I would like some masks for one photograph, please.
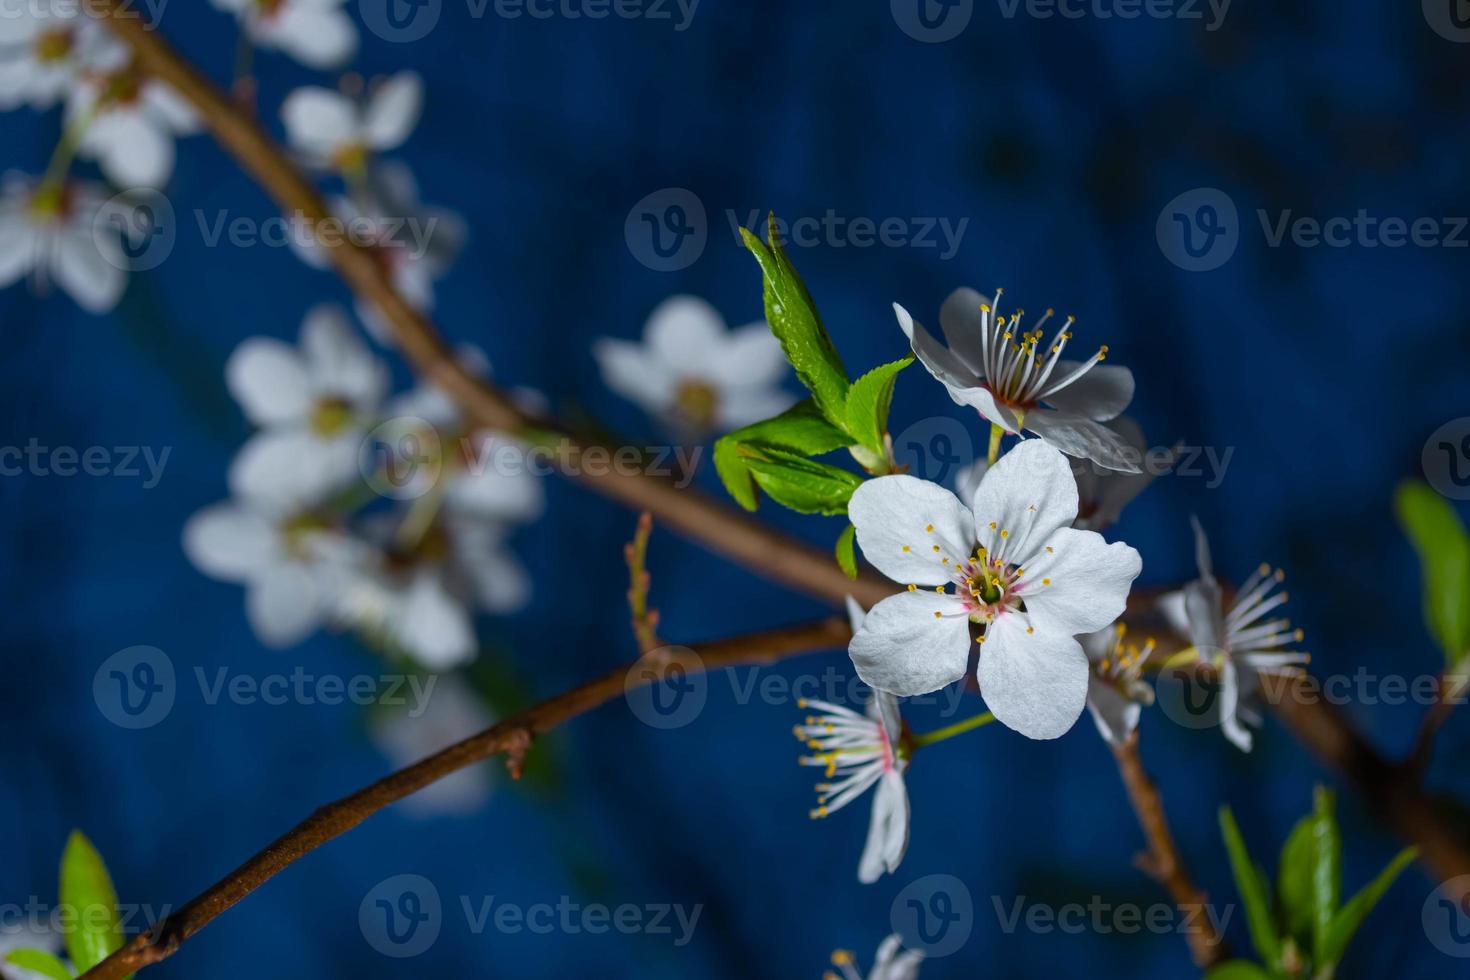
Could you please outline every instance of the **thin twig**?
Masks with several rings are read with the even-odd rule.
[[[1123,743],[1111,745],[1132,806],[1148,844],[1148,851],[1140,854],[1136,860],[1136,865],[1167,890],[1185,919],[1181,927],[1196,965],[1205,970],[1229,957],[1228,948],[1215,928],[1206,893],[1195,885],[1184,866],[1168,823],[1160,793],[1144,767],[1138,749],[1138,739],[1135,731]]]
[[[458,770],[506,751],[523,750],[532,736],[542,734],[647,682],[658,673],[635,669],[643,660],[621,667],[506,719],[486,730],[322,808],[150,930],[137,935],[106,960],[82,975],[88,980],[116,980],[172,955],[186,940],[293,862],[351,829],[376,812]],[[769,662],[845,644],[852,634],[844,619],[835,618],[708,643],[689,650],[676,647],[661,652],[668,663],[677,662],[690,674],[727,666]]]
[[[1424,716],[1406,764],[1413,767],[1421,783],[1427,773],[1433,752],[1434,744],[1440,730],[1464,697],[1470,677],[1464,670],[1447,669],[1438,676],[1436,687],[1436,699]]]
[[[647,548],[653,525],[652,515],[646,511],[640,515],[633,540],[624,547],[625,560],[629,571],[630,584],[627,595],[632,621],[633,630],[641,652],[646,655],[652,653],[661,646],[656,632],[659,616],[657,610],[650,610],[648,604],[651,578],[647,568]]]

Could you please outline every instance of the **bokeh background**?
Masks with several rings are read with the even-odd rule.
[[[420,41],[396,44],[364,30],[357,71],[418,70],[429,91],[423,120],[403,151],[431,203],[458,209],[473,232],[437,297],[446,335],[483,346],[502,380],[541,389],[558,409],[596,414],[640,444],[661,441],[654,423],[604,388],[588,348],[600,336],[636,337],[656,303],[681,291],[708,298],[735,324],[760,316],[757,270],[730,233],[730,213],[968,221],[958,249],[820,244],[794,253],[850,366],[870,366],[904,352],[889,306],[898,300],[928,321],[955,286],[1003,287],[1020,305],[1076,311],[1081,343],[1105,342],[1140,381],[1133,411],[1153,441],[1234,449],[1223,482],[1167,476],[1130,508],[1116,532],[1144,553],[1144,585],[1179,583],[1192,572],[1188,514],[1211,529],[1219,571],[1238,578],[1263,559],[1286,566],[1317,673],[1434,673],[1442,662],[1419,618],[1417,565],[1391,518],[1393,484],[1417,473],[1426,437],[1468,410],[1465,248],[1270,246],[1256,215],[1466,216],[1468,48],[1434,31],[1418,4],[1236,2],[1223,20],[1039,18],[981,1],[956,39],[926,44],[902,30],[902,4],[704,0],[682,33],[669,21],[506,18],[444,0],[439,25]],[[867,888],[854,881],[867,801],[821,824],[808,821],[812,773],[795,766],[794,705],[745,702],[718,676],[701,716],[677,732],[648,728],[622,703],[591,713],[544,742],[538,775],[472,814],[424,821],[395,808],[294,866],[153,970],[156,976],[818,977],[837,946],[870,960],[900,887],[933,872],[959,875],[975,897],[974,933],[960,953],[926,964],[924,976],[1193,976],[1181,936],[1005,933],[994,904],[1163,900],[1130,863],[1141,841],[1106,748],[1085,719],[1060,743],[1032,743],[998,726],[923,753],[912,769],[913,843],[899,874]],[[193,511],[224,496],[226,466],[249,429],[222,385],[224,358],[252,333],[292,339],[309,305],[348,297],[338,281],[280,248],[207,247],[193,212],[265,218],[272,204],[206,136],[184,140],[168,195],[178,215],[178,245],[159,269],[134,275],[122,305],[104,318],[16,286],[0,294],[0,443],[170,448],[163,479],[12,477],[0,481],[6,633],[0,717],[9,749],[0,771],[0,901],[54,900],[56,862],[68,830],[84,827],[107,857],[125,901],[179,904],[312,810],[388,771],[358,708],[205,704],[192,672],[375,674],[382,664],[350,636],[321,635],[285,653],[264,650],[246,626],[240,589],[204,578],[183,557],[179,529]],[[621,552],[634,516],[565,482],[551,480],[549,513],[514,539],[535,577],[536,597],[523,615],[482,621],[485,670],[506,707],[555,692],[632,657]],[[1273,721],[1250,756],[1152,711],[1143,718],[1143,747],[1195,876],[1222,904],[1234,901],[1214,811],[1229,802],[1267,865],[1324,774]],[[656,533],[650,557],[666,636],[690,642],[798,620],[822,610],[669,535]],[[693,943],[676,948],[666,935],[473,934],[457,896],[508,903],[703,904]],[[1419,911],[1433,884],[1414,867],[1373,914],[1340,976],[1446,977],[1461,968],[1426,942]],[[92,700],[93,673],[111,653],[141,643],[164,649],[187,680],[165,722],[136,733],[110,725]],[[416,960],[384,958],[358,929],[359,902],[385,877],[425,875],[449,906],[440,939]],[[708,245],[696,262],[670,273],[648,268],[623,234],[630,208],[663,188],[688,188],[707,208]],[[1160,214],[1180,193],[1220,189],[1238,208],[1238,248],[1218,269],[1182,270],[1155,236]],[[216,79],[229,77],[234,21],[203,3],[168,5],[161,29]],[[1348,790],[1341,797],[1348,889],[1363,883],[1397,848]],[[39,173],[59,132],[58,113],[0,115],[3,165]],[[915,369],[899,380],[894,430],[948,416],[984,433]],[[1406,747],[1420,709],[1350,705],[1347,712],[1387,751]],[[266,119],[290,89],[323,77],[269,51],[256,59]],[[1465,717],[1444,733],[1434,783],[1467,794]],[[764,518],[826,546],[840,525],[765,508]],[[787,678],[848,668],[836,650],[772,670]],[[1229,938],[1249,948],[1238,908]]]

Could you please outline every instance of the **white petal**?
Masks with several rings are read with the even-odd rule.
[[[364,117],[364,130],[369,146],[378,151],[394,149],[404,142],[417,124],[422,109],[423,91],[422,79],[416,72],[402,71],[388,78],[371,93]]]
[[[38,230],[21,216],[19,208],[11,209],[7,208],[0,218],[0,287],[8,286],[24,277],[31,269],[37,257],[40,243]]]
[[[386,368],[357,333],[342,310],[333,304],[312,308],[303,322],[300,343],[312,386],[317,395],[328,394],[345,398],[360,412],[376,411],[389,386]]]
[[[955,403],[975,408],[986,421],[999,426],[1008,434],[1017,435],[1021,430],[1021,421],[1014,410],[996,400],[990,390],[985,387],[958,388],[947,385],[947,391]]]
[[[851,629],[855,633],[859,630],[861,626],[866,614],[862,607],[853,596],[849,595],[845,597],[845,606],[848,616]]]
[[[218,579],[234,582],[244,581],[262,571],[276,560],[278,533],[272,522],[260,515],[231,503],[222,503],[203,509],[188,519],[183,530],[183,548],[190,561],[203,573]]]
[[[103,244],[114,245],[105,238],[100,242],[87,230],[67,228],[57,236],[50,270],[59,286],[69,294],[82,308],[94,313],[106,312],[116,305],[126,287],[127,275],[122,266],[121,251],[113,247],[106,256],[99,246]]]
[[[1028,635],[1024,617],[1009,613],[990,625],[981,648],[977,674],[984,700],[999,722],[1032,739],[1054,739],[1068,732],[1080,715],[1086,702],[1090,669],[1079,643],[1069,635],[1037,629]]]
[[[977,460],[972,464],[961,469],[955,476],[954,481],[956,493],[960,500],[973,508],[975,497],[981,482],[989,467],[988,461],[982,458]]]
[[[956,562],[962,563],[974,553],[974,519],[971,513],[951,492],[939,485],[907,475],[890,475],[866,481],[854,491],[849,506],[849,518],[856,528],[857,540],[865,558],[879,571],[902,584],[938,585],[955,581],[951,570]]]
[[[529,447],[500,435],[476,439],[474,459],[467,468],[453,473],[446,491],[446,507],[455,514],[499,522],[529,522],[539,517],[544,508],[544,488],[540,480],[520,464],[509,464],[510,460],[524,461]]]
[[[198,131],[199,119],[191,103],[172,87],[161,82],[149,81],[144,83],[140,96],[141,103],[147,107],[148,115],[164,134],[178,133],[186,134]]]
[[[796,397],[788,392],[774,388],[740,387],[720,392],[717,403],[718,427],[722,429],[734,429],[776,416],[787,410],[797,401]]]
[[[1078,495],[1070,464],[1062,454],[1039,440],[1026,440],[1012,447],[985,474],[973,499],[975,527],[978,541],[986,547],[992,557],[1003,557],[1013,564],[1027,565],[1055,531],[1071,525],[1077,515]]]
[[[450,526],[459,565],[480,608],[495,614],[508,614],[524,608],[531,598],[532,582],[528,572],[516,556],[505,548],[503,531],[492,526],[476,528],[468,522],[451,522]]]
[[[339,9],[327,8],[316,8],[298,3],[288,5],[278,17],[266,22],[272,26],[267,36],[276,45],[306,66],[318,69],[328,69],[338,67],[350,60],[357,47],[358,39],[356,28],[348,15]]]
[[[225,373],[227,387],[250,421],[258,425],[274,425],[307,419],[311,407],[311,394],[305,367],[296,349],[285,343],[271,338],[251,337],[242,342],[231,355],[226,364]]]
[[[1184,613],[1187,626],[1186,634],[1202,656],[1210,657],[1224,647],[1225,635],[1222,588],[1213,580],[1197,580],[1187,584],[1182,591]]]
[[[1210,582],[1214,581],[1211,552],[1209,541],[1201,523],[1196,515],[1191,515],[1191,524],[1194,535],[1196,564],[1201,579]]]
[[[723,356],[726,334],[724,320],[710,304],[696,297],[680,295],[664,301],[653,311],[645,328],[645,339],[650,350],[666,365],[681,373],[690,372],[709,378]]]
[[[1089,459],[1108,469],[1137,474],[1141,470],[1134,460],[1134,455],[1119,435],[1101,423],[1079,416],[1038,408],[1027,412],[1024,422],[1025,427],[1061,451],[1075,457]]]
[[[411,582],[393,628],[396,636],[421,664],[435,671],[446,671],[473,659],[476,651],[475,637],[469,615],[462,604],[447,592],[436,574],[420,573]]]
[[[359,438],[351,433],[331,439],[322,439],[303,429],[262,430],[250,438],[232,462],[227,477],[233,496],[265,502],[278,509],[308,506],[319,502],[357,477]]]
[[[710,380],[724,387],[764,387],[777,385],[787,371],[787,362],[778,340],[764,321],[731,330],[722,340],[723,348],[715,362],[708,365]]]
[[[905,698],[934,692],[965,675],[971,645],[968,620],[958,597],[924,591],[904,592],[884,599],[870,610],[861,629],[850,642],[849,653],[859,677],[872,688]]]
[[[1220,715],[1222,730],[1227,739],[1243,752],[1250,752],[1253,744],[1253,735],[1242,723],[1239,716],[1240,706],[1240,685],[1236,667],[1228,656],[1221,665]]]
[[[1139,703],[1124,697],[1117,689],[1094,674],[1090,674],[1087,701],[1087,705],[1096,726],[1103,738],[1111,744],[1122,744],[1137,727],[1142,707]]]
[[[657,415],[671,406],[674,398],[675,383],[669,369],[639,344],[622,340],[603,338],[594,342],[593,353],[598,363],[604,381],[611,390]]]
[[[1085,513],[1091,507],[1085,518],[1079,518],[1076,526],[1085,529],[1100,530],[1116,522],[1125,506],[1140,494],[1153,481],[1156,472],[1172,465],[1173,453],[1162,458],[1155,456],[1150,466],[1157,471],[1130,474],[1109,470],[1101,470],[1089,461],[1077,460],[1073,472],[1082,471],[1078,478],[1079,492]],[[1107,423],[1136,454],[1135,458],[1141,461],[1149,458],[1149,449],[1140,427],[1132,419],[1121,416]]]
[[[950,295],[941,308],[939,316],[942,331],[949,348],[965,362],[977,376],[983,376],[984,370],[982,339],[984,325],[981,304],[991,305],[990,299],[969,288],[960,288]]]
[[[1096,532],[1060,528],[1048,538],[1042,551],[1027,563],[1021,589],[1028,614],[1039,631],[1052,631],[1071,636],[1098,631],[1116,621],[1124,612],[1132,583],[1141,571],[1141,557],[1135,549],[1120,542],[1110,544]]]
[[[320,87],[312,86],[294,90],[286,98],[281,109],[281,115],[290,145],[319,158],[329,158],[336,150],[357,137],[358,117],[356,108],[347,97],[336,91]]]
[[[281,563],[248,584],[246,598],[247,616],[257,637],[268,646],[275,648],[289,647],[301,641],[322,624],[324,616],[318,586],[306,568],[294,563]]]
[[[172,135],[158,122],[147,117],[135,109],[120,109],[106,112],[93,123],[84,139],[84,145],[97,156],[102,170],[113,183],[125,188],[158,187],[167,182],[174,166],[174,143]]]
[[[874,793],[868,834],[860,861],[858,877],[861,883],[874,883],[885,873],[894,873],[902,860],[908,844],[909,830],[909,803],[902,774],[896,770],[890,770],[880,777]]]
[[[979,387],[982,382],[977,372],[973,370],[957,355],[942,345],[900,305],[894,304],[894,310],[900,326],[911,345],[912,350],[932,376],[946,385],[954,398],[955,391]]]
[[[1080,378],[1044,400],[1059,411],[1099,421],[1105,421],[1115,418],[1127,408],[1134,395],[1135,381],[1130,370],[1121,366],[1097,364]],[[1052,378],[1063,378],[1081,365],[1076,362],[1059,361],[1052,373]]]

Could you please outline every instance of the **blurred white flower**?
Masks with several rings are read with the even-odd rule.
[[[1191,642],[1196,661],[1218,670],[1221,682],[1219,716],[1223,734],[1241,751],[1250,752],[1254,739],[1247,725],[1259,727],[1261,719],[1253,704],[1260,690],[1260,674],[1286,676],[1301,673],[1311,655],[1286,648],[1289,643],[1300,642],[1304,635],[1285,618],[1262,619],[1288,600],[1288,592],[1275,590],[1284,579],[1284,572],[1263,563],[1242,585],[1228,609],[1224,607],[1224,591],[1213,574],[1208,538],[1197,518],[1192,518],[1199,578],[1159,600],[1160,609],[1179,634]]]
[[[1056,332],[1048,347],[1043,347],[1044,325],[1054,314],[1050,309],[1037,321],[1033,330],[1022,331],[1019,310],[1009,318],[999,315],[988,299],[971,289],[960,289],[951,295],[940,310],[940,322],[948,347],[939,342],[901,306],[894,305],[899,324],[920,362],[944,386],[955,403],[975,408],[986,420],[1013,435],[1027,429],[1070,456],[1089,459],[1107,468],[1132,473],[1139,472],[1118,435],[1100,423],[1118,416],[1132,400],[1135,380],[1126,368],[1099,365],[1109,350],[1104,346],[1082,363],[1060,359],[1071,336],[1071,316]]]
[[[312,513],[284,506],[280,500],[263,498],[225,502],[208,507],[191,516],[182,533],[185,553],[199,570],[216,579],[245,585],[247,618],[258,638],[269,647],[282,648],[296,644],[323,625],[343,626],[343,602],[366,572],[373,557],[370,548]]]
[[[29,276],[33,288],[42,293],[54,282],[88,312],[103,313],[115,306],[126,287],[125,258],[121,245],[122,225],[105,220],[106,194],[99,186],[76,181],[44,186],[23,175],[8,172],[0,185],[0,289]]]
[[[67,125],[83,127],[78,153],[84,158],[96,159],[106,178],[122,188],[161,187],[172,174],[175,156],[174,136],[194,133],[198,128],[198,120],[191,106],[169,86],[147,76],[129,64],[106,72],[84,74],[71,90],[67,101]]]
[[[350,60],[358,46],[358,34],[352,19],[342,8],[347,0],[212,0],[214,6],[237,17],[252,42],[262,47],[280,49],[311,69],[326,69],[338,67]]]
[[[24,104],[39,110],[55,106],[84,69],[118,69],[126,60],[126,47],[98,24],[82,14],[79,5],[66,3],[46,4],[40,0],[6,9],[0,19],[0,110],[12,109]]]
[[[984,626],[977,676],[986,704],[1001,723],[1033,739],[1057,738],[1071,728],[1085,706],[1089,672],[1087,659],[1074,636],[1104,628],[1122,614],[1131,585],[1141,570],[1141,557],[1131,547],[1070,526],[1077,516],[1077,488],[1065,456],[1042,441],[1028,439],[1012,448],[984,476],[973,499],[973,511],[942,486],[904,475],[879,477],[863,484],[853,494],[848,512],[864,555],[880,572],[909,588],[874,605],[848,648],[859,676],[871,686],[903,697],[930,693],[964,676],[970,656],[972,624]]]
[[[788,367],[780,345],[764,321],[729,331],[719,313],[702,299],[679,295],[664,301],[650,316],[642,343],[606,338],[596,341],[593,350],[608,387],[674,426],[699,434],[736,428],[780,414],[797,400],[778,387]]]
[[[321,306],[309,312],[303,322],[298,346],[263,337],[248,338],[238,346],[226,364],[226,385],[252,423],[261,428],[238,453],[229,474],[232,494],[242,497],[313,503],[352,482],[359,474],[358,460],[366,430],[374,424],[388,385],[387,371],[337,307]]]
[[[428,700],[428,710],[418,717],[411,717],[407,711],[385,712],[374,716],[370,723],[370,736],[395,768],[405,767],[491,726],[494,719],[474,691],[455,674],[438,676]],[[492,762],[482,762],[461,769],[401,801],[399,807],[404,813],[421,818],[442,815],[461,815],[477,812],[490,796],[494,784]]]
[[[463,218],[451,210],[425,206],[420,202],[418,185],[409,168],[398,161],[387,161],[371,166],[365,184],[355,196],[337,196],[330,201],[333,213],[359,244],[374,244],[397,292],[414,308],[426,313],[434,307],[434,283],[445,275],[466,241],[467,231]],[[355,309],[375,340],[386,346],[392,346],[392,334],[381,314],[372,306],[359,300]],[[314,268],[328,268],[327,247],[313,240],[296,244],[297,255]]]
[[[1137,727],[1142,707],[1154,703],[1154,690],[1142,677],[1142,672],[1155,647],[1153,640],[1148,640],[1141,646],[1125,642],[1126,630],[1121,622],[1078,638],[1088,658],[1091,668],[1087,698],[1087,706],[1102,738],[1112,744],[1122,744]]]
[[[308,166],[321,170],[362,176],[373,154],[397,148],[405,141],[417,123],[422,109],[423,89],[421,77],[412,71],[402,71],[378,83],[363,101],[334,90],[315,86],[299,88],[288,95],[280,110],[288,142]]]
[[[882,942],[876,955],[872,970],[867,975],[866,980],[916,980],[924,955],[921,951],[902,951],[902,939],[897,933],[889,936]],[[828,971],[827,980],[865,980],[856,968],[854,954],[843,949],[832,954],[832,964],[841,971],[840,977]]]

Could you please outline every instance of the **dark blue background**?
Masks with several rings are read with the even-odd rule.
[[[441,26],[416,44],[390,44],[366,33],[357,68],[370,75],[413,66],[428,84],[425,117],[403,152],[434,202],[464,213],[473,239],[439,292],[439,321],[447,336],[483,345],[503,380],[542,388],[559,408],[591,410],[644,441],[657,430],[602,386],[588,348],[597,336],[635,337],[653,306],[675,291],[706,296],[735,323],[760,315],[756,268],[730,236],[725,213],[971,219],[959,255],[946,263],[935,249],[813,247],[794,254],[851,368],[866,367],[904,351],[888,305],[899,300],[928,322],[953,287],[1002,285],[1022,305],[1077,311],[1080,343],[1106,342],[1140,382],[1133,413],[1154,440],[1236,448],[1224,485],[1167,477],[1130,509],[1117,533],[1143,551],[1145,584],[1177,583],[1191,572],[1188,513],[1210,527],[1221,574],[1238,577],[1265,559],[1293,575],[1292,617],[1307,629],[1316,672],[1435,672],[1442,663],[1419,619],[1417,568],[1390,515],[1393,483],[1416,472],[1427,434],[1466,410],[1465,251],[1411,248],[1269,248],[1254,214],[1441,216],[1467,214],[1466,51],[1431,32],[1415,3],[1237,3],[1216,33],[1195,22],[1006,19],[986,1],[958,40],[923,45],[898,30],[886,4],[705,0],[687,33],[663,22],[473,19],[459,0],[446,0]],[[158,977],[485,976],[817,977],[838,945],[869,961],[901,885],[936,871],[961,875],[977,900],[976,933],[961,954],[927,965],[924,976],[1191,975],[1180,937],[1003,934],[990,899],[1161,901],[1130,861],[1141,842],[1107,750],[1085,719],[1060,743],[1033,743],[998,727],[922,754],[912,770],[913,844],[899,874],[871,887],[854,882],[867,801],[819,825],[808,821],[811,773],[795,766],[791,706],[741,705],[719,677],[703,716],[677,733],[650,730],[617,704],[580,719],[545,744],[557,773],[540,791],[504,786],[481,814],[425,824],[390,810],[288,870],[155,970]],[[184,519],[224,495],[226,466],[248,429],[222,388],[222,362],[248,334],[293,337],[307,307],[345,290],[283,249],[206,247],[192,212],[265,218],[271,203],[206,136],[185,140],[168,194],[179,216],[179,245],[160,269],[136,276],[115,314],[91,318],[62,297],[1,293],[3,444],[171,446],[165,478],[151,491],[126,478],[0,480],[7,627],[0,712],[9,750],[0,772],[0,901],[54,897],[55,865],[68,829],[84,827],[108,858],[124,900],[179,904],[312,810],[386,772],[354,708],[208,706],[188,684],[167,722],[137,734],[110,726],[90,697],[93,671],[112,652],[138,643],[160,646],[183,671],[376,673],[379,664],[350,637],[324,636],[282,654],[262,649],[244,622],[241,590],[197,574],[178,545]],[[558,480],[547,517],[515,539],[537,579],[528,612],[484,627],[486,643],[530,696],[545,696],[632,657],[620,553],[632,515]],[[1266,864],[1324,775],[1273,721],[1250,756],[1148,713],[1143,745],[1194,873],[1220,902],[1234,899],[1214,820],[1228,801]],[[666,636],[692,641],[798,620],[821,609],[662,533],[651,549]],[[680,950],[659,936],[474,936],[455,912],[458,894],[509,902],[704,903],[695,942]],[[358,902],[376,882],[400,871],[428,875],[452,907],[443,936],[422,959],[395,963],[371,950],[357,928]],[[1426,944],[1418,914],[1432,883],[1414,867],[1374,914],[1341,975],[1443,977],[1457,967]],[[623,221],[636,201],[666,186],[691,188],[710,211],[710,244],[700,261],[676,274],[645,269],[624,244]],[[1221,269],[1189,274],[1164,259],[1153,230],[1166,201],[1201,185],[1226,190],[1241,211],[1241,247]],[[217,78],[227,78],[235,41],[231,20],[202,4],[175,3],[163,15],[164,33]],[[24,111],[0,118],[4,165],[39,172],[57,135],[58,117]],[[1356,889],[1398,848],[1344,792],[1347,888]],[[958,410],[916,369],[900,381],[894,426]],[[1388,751],[1406,747],[1418,709],[1349,707],[1349,714]],[[290,88],[318,77],[269,52],[257,58],[267,118]],[[1445,734],[1435,782],[1463,790],[1464,717]],[[826,546],[837,525],[767,510],[766,518]],[[836,651],[776,669],[791,677],[847,663]],[[1230,938],[1249,948],[1238,910]]]

